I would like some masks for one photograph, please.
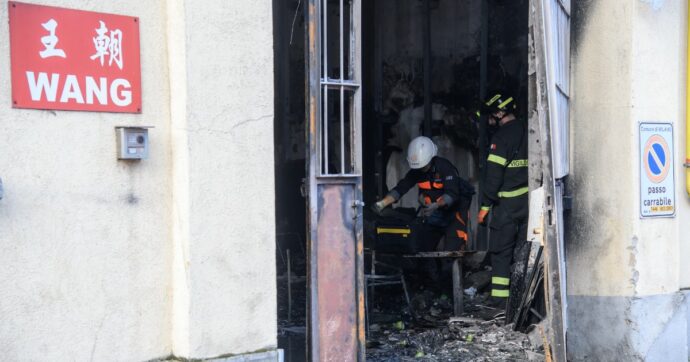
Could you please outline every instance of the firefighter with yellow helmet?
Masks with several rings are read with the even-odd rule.
[[[492,284],[490,304],[496,307],[504,308],[510,293],[510,271],[514,250],[526,242],[528,211],[528,161],[526,127],[525,122],[515,116],[515,100],[511,97],[497,94],[486,101],[482,111],[488,115],[489,126],[495,128],[491,141],[486,166],[486,172],[483,182],[482,198],[478,219],[479,224],[485,224],[490,210],[492,214],[490,225],[490,250],[492,269]]]

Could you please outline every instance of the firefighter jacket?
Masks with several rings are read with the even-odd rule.
[[[528,193],[528,174],[527,141],[525,126],[523,121],[516,119],[499,128],[492,138],[487,163],[487,169],[483,187],[482,209],[487,209],[491,206],[500,203],[501,200],[518,198]]]
[[[419,188],[420,194],[426,199],[427,203],[437,202],[441,205],[449,206],[459,201],[462,197],[469,198],[474,194],[474,188],[466,181],[460,178],[457,170],[450,161],[437,156],[432,159],[430,169],[425,172],[420,169],[411,169],[405,176],[389,193],[396,201],[416,184]]]

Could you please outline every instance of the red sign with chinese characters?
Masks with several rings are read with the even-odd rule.
[[[9,1],[10,41],[13,107],[21,108],[116,112],[141,113],[141,88],[139,22],[137,17],[107,14],[36,5]]]

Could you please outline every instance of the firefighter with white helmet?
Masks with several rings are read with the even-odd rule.
[[[374,210],[380,213],[383,209],[397,201],[414,186],[418,185],[424,227],[423,240],[419,240],[422,251],[434,251],[441,237],[446,234],[445,249],[450,251],[463,250],[467,247],[468,238],[467,231],[468,210],[474,190],[468,182],[459,177],[456,167],[447,159],[437,156],[437,147],[429,137],[419,136],[411,141],[408,147],[407,160],[411,169],[385,197],[374,205]]]
[[[427,137],[421,136],[412,140],[408,146],[407,159],[409,165],[411,169],[418,169],[423,168],[428,165],[437,154],[437,148],[433,141]]]

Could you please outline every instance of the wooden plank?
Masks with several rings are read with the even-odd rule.
[[[291,262],[290,249],[287,249],[287,280],[288,302],[288,315],[287,319],[289,323],[291,321],[292,309],[292,293],[291,266]]]
[[[463,295],[462,272],[462,258],[456,258],[453,262],[452,271],[453,293],[454,316],[460,316],[464,312],[463,301]]]
[[[455,316],[457,317],[451,317],[448,322],[449,324],[453,323],[472,324],[481,324],[486,321],[482,319],[463,317],[459,317]]]
[[[415,254],[403,255],[403,257],[408,258],[461,258],[470,253],[469,252],[459,251],[447,251],[443,252],[420,252]]]

